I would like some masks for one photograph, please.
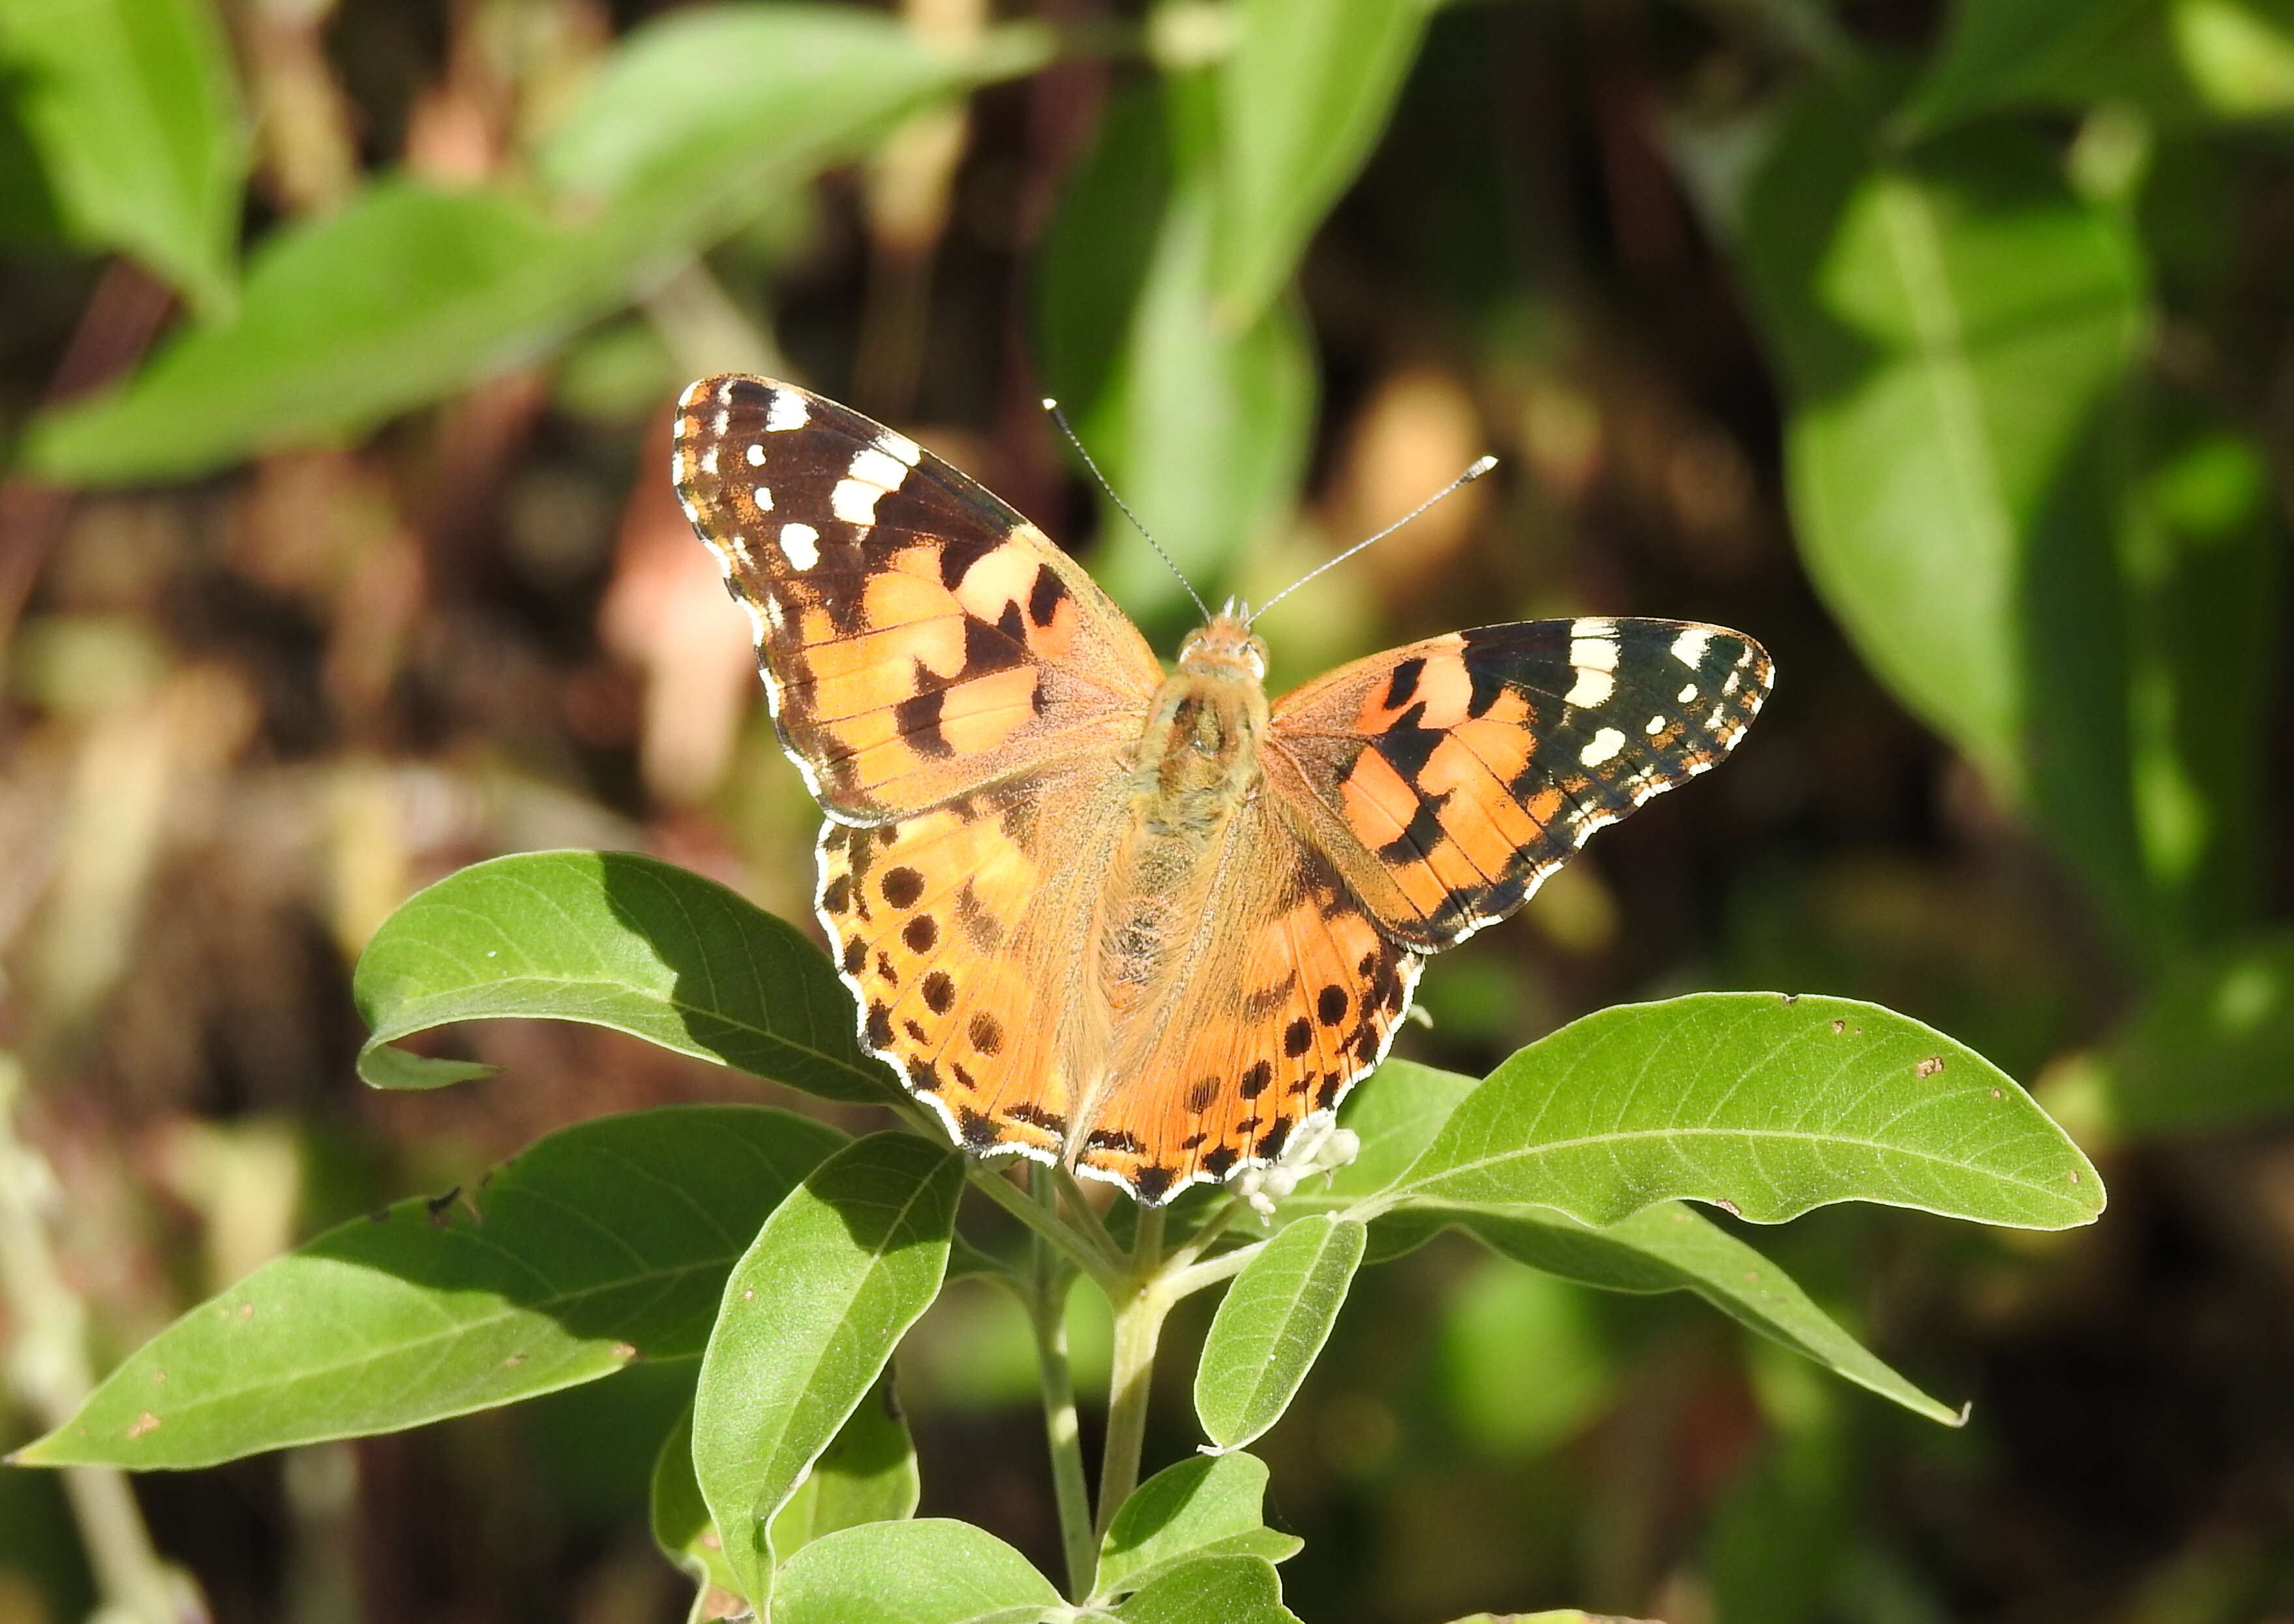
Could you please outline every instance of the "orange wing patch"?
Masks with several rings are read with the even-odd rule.
[[[718,556],[732,594],[749,613],[780,736],[826,809],[847,821],[872,823],[912,813],[1078,749],[1127,743],[1163,672],[1142,638],[1087,576],[1035,528],[978,484],[897,433],[810,393],[765,380],[728,376],[696,384],[681,400],[671,467],[688,516]]]
[[[1078,1169],[1127,1185],[1143,1200],[1158,1203],[1192,1182],[1224,1180],[1239,1169],[1273,1162],[1306,1115],[1335,1109],[1351,1086],[1382,1060],[1417,980],[1420,956],[1390,940],[1284,812],[1263,797],[1236,817],[1227,855],[1247,854],[1248,860],[1220,863],[1221,881],[1204,897],[1194,930],[1171,951],[1165,978],[1148,1001],[1154,1014],[1119,1033],[1107,1088],[1077,1149]]]
[[[1095,1005],[1090,956],[1073,946],[1088,939],[1126,785],[1108,767],[1075,769],[1002,784],[900,822],[858,828],[830,822],[822,834],[817,912],[858,1006],[862,1043],[891,1064],[909,1090],[935,1107],[957,1142],[980,1154],[1021,1153],[1046,1162],[1063,1156],[1083,1084],[1077,1076],[1078,1056],[1104,1052],[1103,1036],[1094,1042],[1089,1012]]]

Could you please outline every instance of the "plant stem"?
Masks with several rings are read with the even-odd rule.
[[[56,1266],[37,1193],[53,1183],[37,1152],[16,1140],[12,1119],[21,1074],[14,1057],[0,1052],[0,1289],[17,1327],[12,1374],[29,1409],[45,1427],[60,1426],[75,1413],[94,1385],[85,1353],[85,1311]],[[205,1604],[187,1580],[167,1566],[153,1547],[126,1474],[116,1468],[82,1466],[64,1469],[63,1484],[106,1613],[143,1624],[180,1624],[208,1618]]]
[[[1159,1291],[1167,1303],[1175,1303],[1187,1295],[1236,1275],[1265,1248],[1265,1242],[1260,1241],[1224,1253],[1214,1258],[1172,1271],[1160,1283]]]
[[[1074,1271],[1039,1232],[1033,1244],[1033,1288],[1029,1302],[1038,1359],[1041,1391],[1057,1511],[1067,1568],[1069,1596],[1079,1603],[1094,1585],[1096,1551],[1068,1347],[1065,1311]],[[1053,1181],[1047,1168],[1031,1168],[1031,1183],[1037,1202],[1048,1208],[1053,1200]]]
[[[1121,1289],[1120,1262],[1102,1230],[1098,1238],[1064,1220],[1051,1207],[1032,1199],[992,1166],[975,1163],[968,1170],[972,1184],[1014,1215],[1111,1295]]]
[[[1171,1303],[1159,1282],[1165,1215],[1161,1208],[1142,1207],[1137,1215],[1130,1272],[1114,1296],[1115,1318],[1108,1419],[1100,1485],[1098,1533],[1103,1538],[1118,1509],[1136,1488],[1151,1387],[1152,1368],[1162,1325]]]

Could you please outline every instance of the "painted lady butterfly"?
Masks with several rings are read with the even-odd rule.
[[[1168,676],[1129,620],[1042,532],[978,484],[896,432],[800,387],[731,375],[695,383],[681,397],[671,472],[686,511],[750,618],[779,735],[826,812],[817,909],[860,1009],[861,1036],[972,1151],[1065,1161],[1156,1205],[1188,1185],[1270,1163],[1306,1115],[1328,1111],[1383,1058],[1426,956],[1509,914],[1597,828],[1717,763],[1739,740],[1770,686],[1771,662],[1752,638],[1712,626],[1637,618],[1537,621],[1457,632],[1352,662],[1269,704],[1264,646],[1232,605],[1186,640]]]

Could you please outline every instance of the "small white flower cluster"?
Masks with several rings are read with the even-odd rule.
[[[1233,1193],[1263,1217],[1272,1217],[1279,1203],[1291,1195],[1300,1183],[1317,1173],[1330,1174],[1356,1159],[1360,1150],[1360,1137],[1351,1130],[1337,1127],[1334,1113],[1322,1110],[1303,1119],[1272,1166],[1248,1168],[1233,1180]]]

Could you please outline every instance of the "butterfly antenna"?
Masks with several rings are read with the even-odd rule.
[[[1273,606],[1322,573],[1333,568],[1398,530],[1452,493],[1493,469],[1498,459],[1486,454],[1473,463],[1452,482],[1397,520],[1322,563],[1273,596],[1250,615],[1251,625]]]
[[[1179,581],[1208,622],[1213,614],[1171,556],[1163,548],[1101,472],[1054,398],[1045,397],[1040,403],[1060,430],[1072,445],[1096,482]]]

